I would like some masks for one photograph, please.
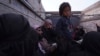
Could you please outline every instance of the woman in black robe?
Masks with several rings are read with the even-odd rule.
[[[37,45],[38,41],[38,37],[37,33],[32,29],[34,28],[31,28],[27,20],[21,15],[10,13],[8,14],[6,14],[0,15],[0,56],[37,56],[37,48],[38,50]]]
[[[98,32],[89,32],[86,34],[85,35],[83,38],[83,43],[82,41],[81,46],[82,50],[78,52],[74,52],[69,54],[69,56],[100,56],[100,33]]]
[[[83,41],[81,45],[82,46],[82,50],[83,50],[90,53],[91,55],[92,56],[100,56],[100,33],[98,32],[91,32],[87,33],[84,37]]]

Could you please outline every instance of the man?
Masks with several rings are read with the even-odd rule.
[[[49,43],[53,43],[57,41],[56,40],[57,35],[55,29],[53,28],[52,21],[50,19],[46,19],[43,26],[42,25],[43,36],[47,39]]]

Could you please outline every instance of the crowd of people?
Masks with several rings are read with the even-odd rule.
[[[100,39],[100,34],[99,32],[95,31],[92,31],[85,33],[82,27],[73,27],[73,25],[70,20],[71,12],[71,7],[69,3],[67,2],[65,2],[60,5],[59,10],[60,18],[56,25],[56,26],[54,29],[52,21],[49,19],[45,19],[43,25],[34,25],[34,27],[31,27],[27,19],[23,16],[18,14],[10,13],[0,15],[0,56],[100,56],[100,43],[99,45]],[[99,31],[99,26],[96,27],[98,27],[98,31]]]

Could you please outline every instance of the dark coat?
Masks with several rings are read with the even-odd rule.
[[[81,45],[83,51],[87,51],[88,52],[93,56],[100,56],[100,33],[98,32],[90,32],[88,33],[84,36],[83,41]]]
[[[70,41],[63,37],[59,37],[57,41],[58,45],[57,50],[57,55],[55,56],[66,56],[70,53],[72,52],[76,52],[80,51],[80,45],[78,44],[74,41]]]
[[[75,31],[75,35],[74,40],[78,40],[82,39],[83,35],[84,37],[85,31],[82,29],[84,28],[76,28]]]
[[[0,56],[37,56],[37,53],[36,52],[38,48],[37,47],[38,37],[37,33],[32,29],[34,28],[31,28],[27,20],[21,15],[14,14],[10,13],[12,14],[6,14],[0,15]]]
[[[74,31],[73,28],[73,27],[71,23],[69,18],[65,17],[61,17],[58,22],[56,26],[56,30],[58,34],[60,34],[68,39],[72,39],[73,35],[74,32],[72,31]]]
[[[47,39],[48,42],[51,43],[55,43],[56,41],[57,34],[55,30],[54,29],[46,28],[43,26],[42,25],[42,29],[43,33],[42,36]]]

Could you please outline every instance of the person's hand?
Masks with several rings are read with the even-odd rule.
[[[54,43],[51,45],[57,48],[57,43]]]
[[[44,37],[41,42],[40,40],[40,43],[43,48],[44,49],[45,49],[50,46],[50,45],[46,39]]]

